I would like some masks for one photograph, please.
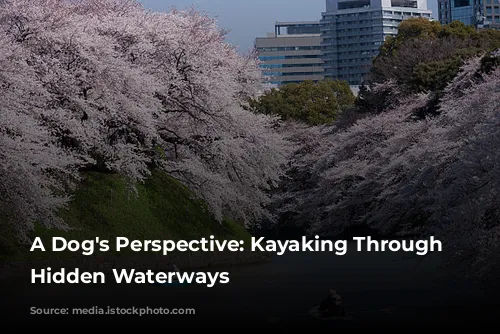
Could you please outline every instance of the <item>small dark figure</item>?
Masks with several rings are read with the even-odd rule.
[[[345,312],[342,301],[341,297],[334,289],[329,289],[328,296],[322,301],[320,305],[319,310],[322,314],[322,316],[327,317],[337,316],[338,317],[345,317]]]
[[[328,294],[326,298],[322,300],[319,310],[321,311],[323,316],[332,316],[334,313],[336,306],[336,301],[334,297],[336,295],[336,291],[330,288]]]

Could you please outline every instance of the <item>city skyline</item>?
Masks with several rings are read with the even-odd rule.
[[[310,0],[306,1],[292,0],[255,0],[251,2],[246,2],[230,0],[193,0],[189,1],[183,0],[139,0],[145,7],[157,11],[166,11],[174,7],[178,9],[185,9],[193,6],[199,10],[205,11],[211,16],[217,19],[220,28],[228,29],[227,41],[237,47],[238,51],[243,53],[252,48],[256,37],[264,37],[267,33],[273,32],[275,21],[320,21],[322,12],[326,11],[326,0]],[[428,8],[433,12],[433,17],[437,19],[437,0],[427,0]]]

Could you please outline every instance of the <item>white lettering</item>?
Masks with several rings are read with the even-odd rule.
[[[49,284],[53,283],[58,284],[63,284],[67,283],[72,284],[77,284],[82,283],[86,284],[105,283],[105,276],[103,272],[82,272],[81,274],[78,268],[72,271],[68,271],[64,268],[58,271],[54,271],[49,267],[45,269],[41,269],[38,274],[36,269],[32,269],[32,276],[31,283],[36,283]]]
[[[284,241],[278,240],[267,240],[264,245],[261,244],[265,241],[263,237],[257,239],[253,236],[251,246],[251,251],[275,252],[279,255],[283,255],[286,251],[295,252],[307,251],[312,252],[324,252],[328,251],[331,252],[335,251],[336,255],[345,255],[347,251],[347,242],[344,240],[338,240],[334,242],[330,240],[319,240],[319,236],[315,236],[315,240],[309,240],[304,236],[300,241],[296,240],[288,240]]]
[[[65,250],[67,246],[67,242],[64,238],[58,237],[53,237],[52,240],[52,251],[56,252]],[[58,248],[58,241],[62,242],[62,246],[59,246]]]
[[[410,240],[374,240],[370,237],[356,237],[352,239],[357,242],[357,251],[362,251],[366,249],[367,252],[382,252],[386,251],[397,252],[401,251],[410,252],[414,252],[418,255],[423,256],[435,251],[442,252],[442,243],[431,236],[429,240],[416,240],[418,241]]]
[[[127,247],[130,243],[128,239],[129,238],[121,237],[117,237],[116,240],[116,251],[120,251],[123,248]]]
[[[36,237],[34,242],[30,250],[31,252],[35,249],[42,249],[40,250],[45,251],[45,249],[42,242],[40,237]]]

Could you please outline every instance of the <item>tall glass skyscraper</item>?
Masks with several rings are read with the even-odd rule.
[[[490,28],[500,29],[500,0],[483,0],[484,6],[484,12],[483,14],[487,23],[487,27]]]
[[[441,24],[448,24],[454,21],[460,21],[466,25],[477,26],[483,23],[481,18],[484,17],[485,9],[484,2],[492,2],[496,0],[438,0],[438,4],[439,20]]]
[[[326,0],[326,11],[322,13],[321,26],[321,47],[323,55],[324,77],[343,80],[354,86],[361,85],[369,72],[372,65],[372,60],[378,53],[387,36],[395,36],[398,30],[398,26],[403,20],[414,17],[423,17],[431,20],[432,11],[427,9],[427,0]]]

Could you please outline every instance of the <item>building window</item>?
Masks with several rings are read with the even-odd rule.
[[[391,0],[391,6],[394,7],[405,7],[414,8],[418,8],[417,3],[417,1],[413,0]]]
[[[469,6],[470,4],[470,0],[455,0],[454,3],[455,6],[453,7],[462,7]]]
[[[303,55],[301,56],[261,56],[258,58],[262,61],[278,60],[293,59],[302,59],[317,58],[321,58],[321,56],[319,55]]]
[[[353,0],[355,1],[350,1],[340,2],[338,5],[338,10],[348,9],[359,8],[369,8],[370,6],[370,0]]]

